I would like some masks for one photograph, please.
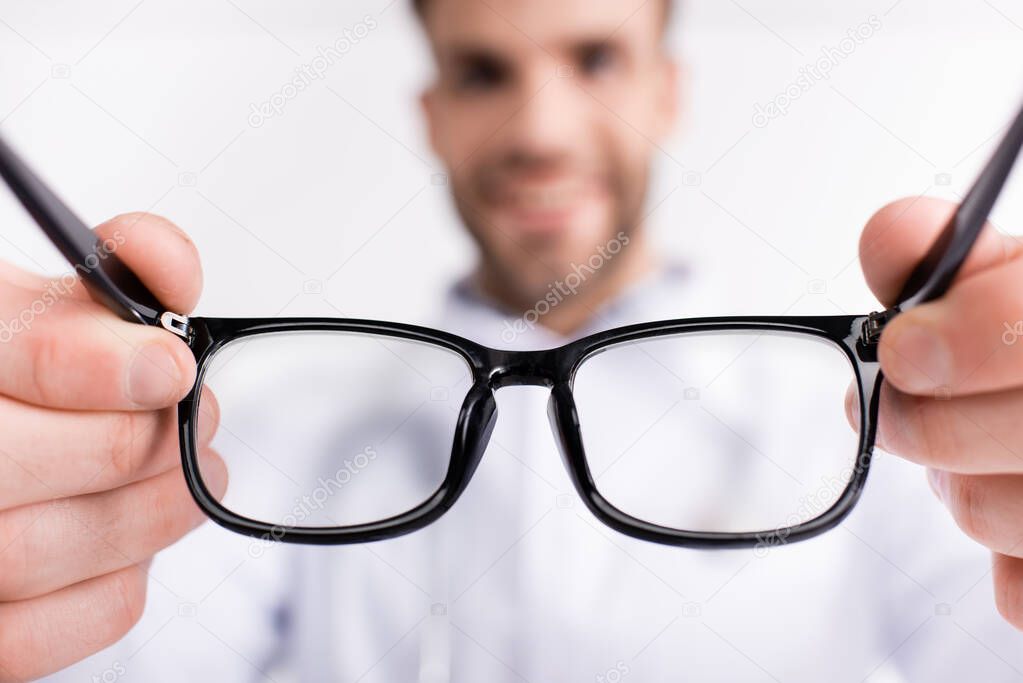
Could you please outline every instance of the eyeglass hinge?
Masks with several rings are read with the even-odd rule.
[[[880,312],[875,311],[868,314],[867,319],[862,323],[861,337],[863,344],[876,344],[880,338],[882,332],[887,323],[900,312],[897,306]]]
[[[160,315],[160,325],[165,329],[188,341],[191,334],[188,317],[168,311]]]

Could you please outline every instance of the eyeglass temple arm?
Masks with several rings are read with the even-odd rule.
[[[94,296],[125,320],[170,327],[161,317],[162,306],[135,274],[112,253],[103,253],[98,238],[28,167],[0,137],[0,174],[22,204],[74,268],[80,272],[86,285]],[[949,222],[907,279],[893,310],[904,311],[937,298],[945,293],[979,235],[992,208],[1006,182],[1023,144],[1023,109],[1021,109],[989,161]]]
[[[97,237],[31,170],[0,137],[0,175],[21,203],[79,275],[93,296],[125,320],[152,325],[160,325],[163,308],[158,300],[128,267],[110,250],[105,248]]]
[[[1023,109],[1022,107],[992,156],[946,226],[923,258],[912,271],[897,299],[896,310],[905,311],[918,305],[938,298],[945,293],[972,248],[1004,186],[1023,145]]]

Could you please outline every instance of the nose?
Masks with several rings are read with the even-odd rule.
[[[571,83],[571,79],[557,76],[554,68],[534,74],[522,81],[517,111],[508,120],[505,133],[507,141],[524,157],[536,160],[556,158],[569,151],[575,134],[583,123],[580,116],[578,98],[584,95]]]

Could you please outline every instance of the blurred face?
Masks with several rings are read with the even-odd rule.
[[[664,3],[608,0],[426,0],[424,22],[437,61],[438,79],[423,96],[433,147],[447,167],[456,207],[480,248],[483,282],[526,308],[548,291],[548,285],[590,259],[622,232],[635,237],[646,192],[653,145],[667,134],[675,116],[675,70],[662,45]],[[589,288],[628,263],[628,246],[585,282]]]

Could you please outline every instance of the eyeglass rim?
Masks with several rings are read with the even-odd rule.
[[[832,529],[850,513],[863,491],[873,454],[882,375],[876,353],[876,341],[870,343],[864,334],[870,315],[835,315],[827,316],[729,316],[682,318],[629,325],[591,334],[556,348],[533,351],[514,351],[492,348],[445,331],[405,323],[347,318],[190,318],[194,335],[189,345],[197,363],[196,382],[177,408],[182,464],[188,489],[204,513],[217,524],[235,532],[266,541],[329,545],[363,543],[393,538],[425,528],[449,510],[466,489],[485,450],[496,421],[495,389],[516,384],[534,384],[551,388],[549,416],[570,480],[587,507],[603,524],[628,536],[667,545],[696,548],[767,547],[802,541]],[[813,336],[830,342],[850,360],[858,391],[860,423],[856,458],[849,483],[833,505],[814,518],[795,525],[753,532],[718,532],[682,530],[655,524],[625,513],[606,499],[599,491],[589,471],[572,392],[572,382],[579,367],[595,353],[610,346],[669,335],[722,331],[767,331]],[[250,518],[228,509],[205,487],[198,463],[196,437],[200,391],[212,358],[227,344],[252,336],[278,333],[315,331],[360,333],[422,342],[453,351],[466,359],[474,378],[458,416],[448,470],[441,485],[424,502],[405,512],[378,521],[338,527],[284,526]]]

